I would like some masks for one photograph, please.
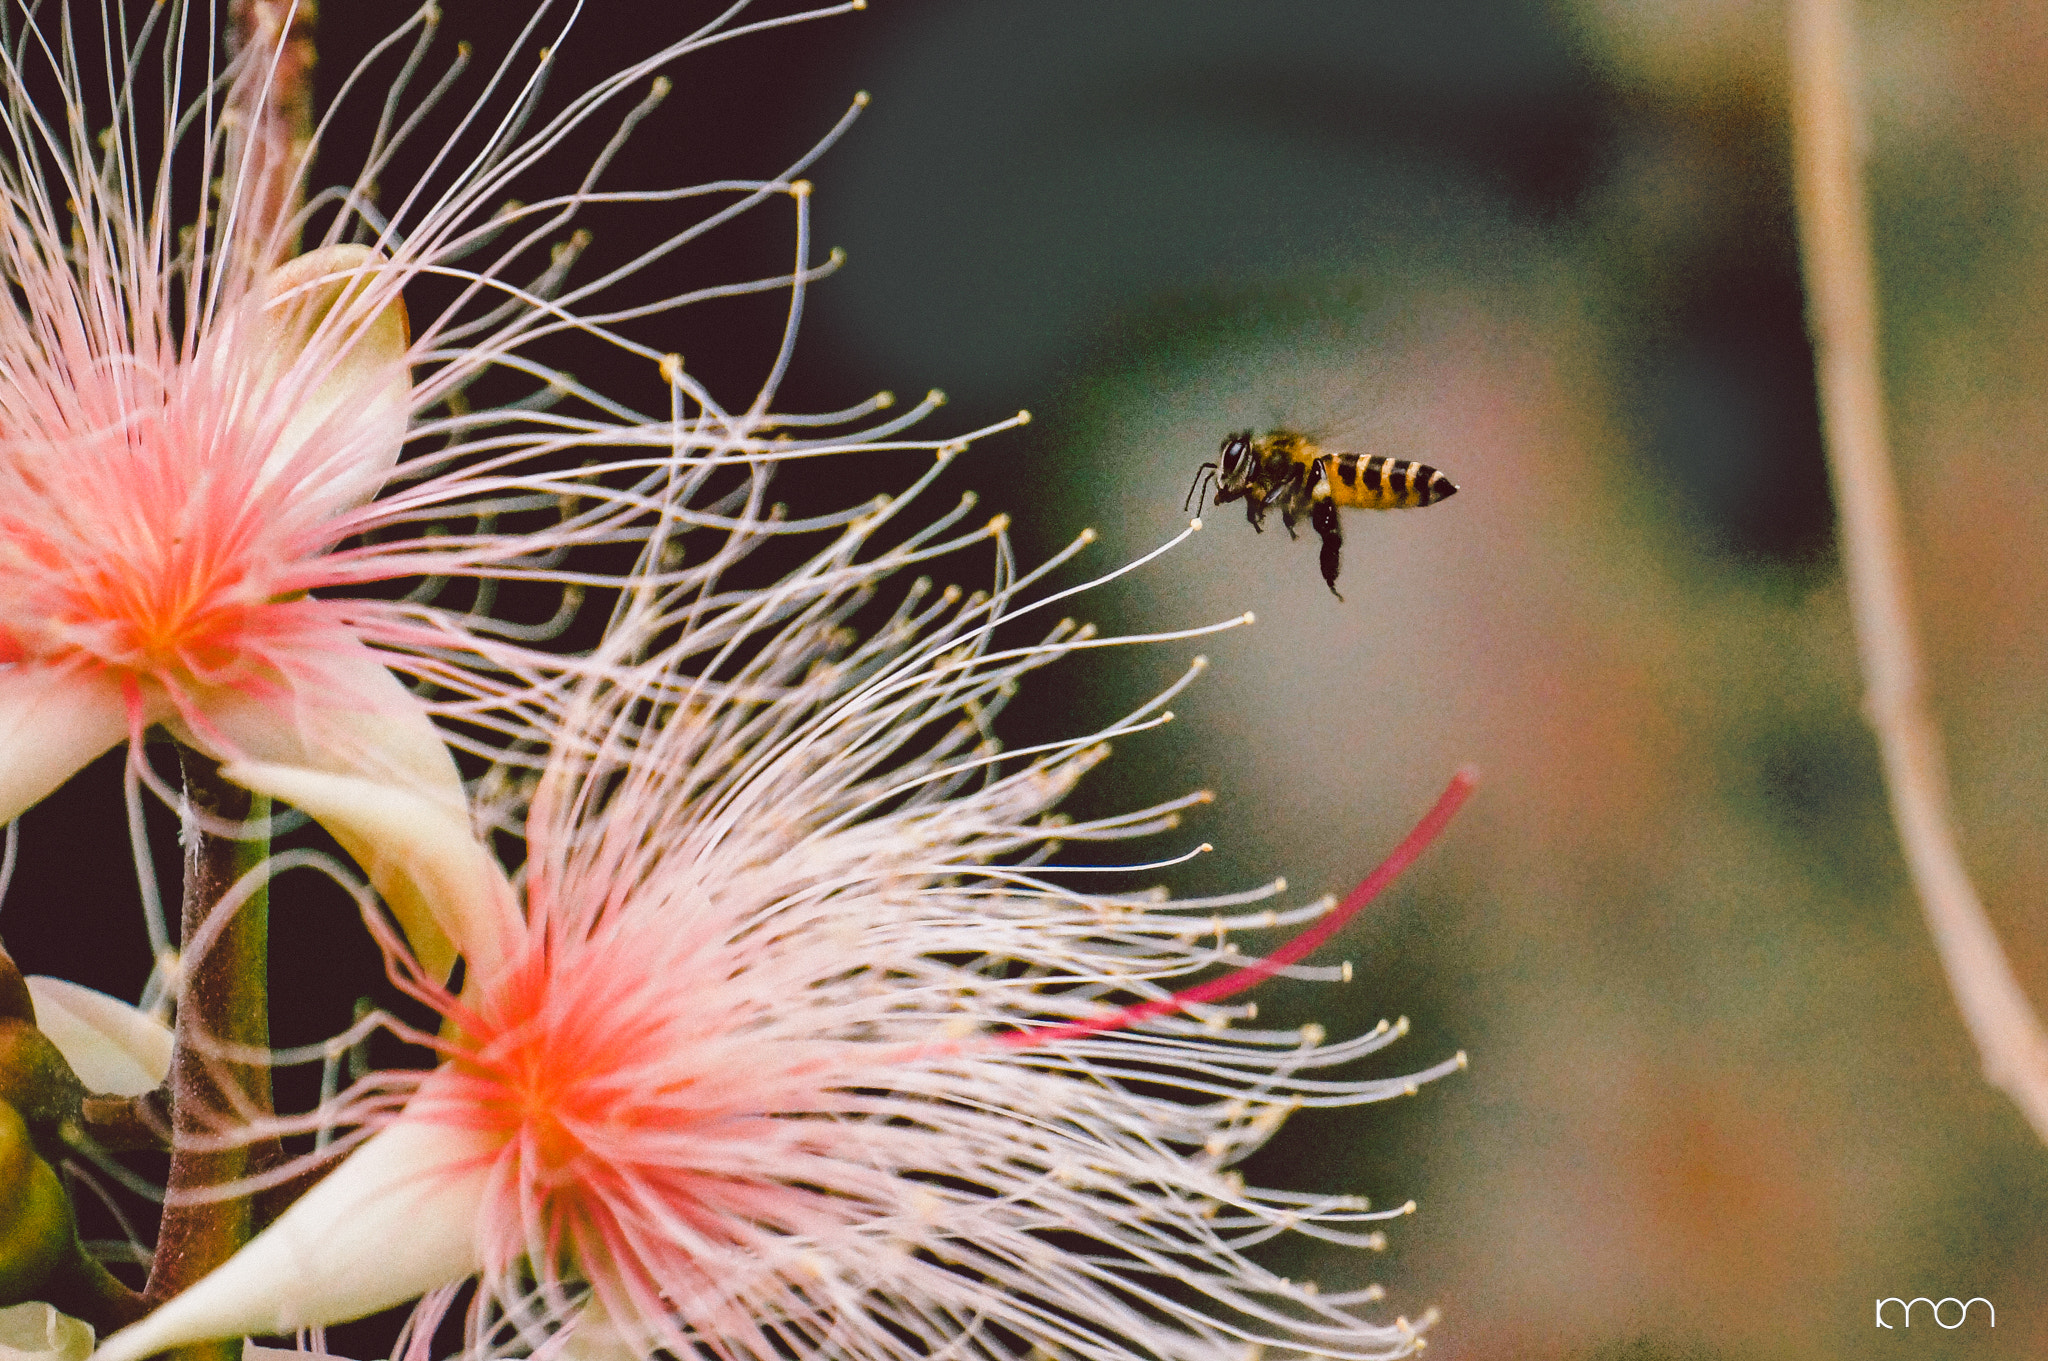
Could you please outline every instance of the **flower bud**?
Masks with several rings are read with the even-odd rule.
[[[25,1122],[13,1107],[0,1102],[0,1303],[18,1303],[35,1298],[54,1271],[71,1260],[76,1244],[70,1205],[55,1171],[35,1151]]]
[[[0,1019],[0,1098],[47,1144],[66,1120],[75,1117],[87,1092],[56,1044],[33,1024],[21,1020]]]
[[[25,980],[18,967],[4,948],[0,948],[0,1018],[23,1020],[33,1024],[36,1018],[32,999]]]

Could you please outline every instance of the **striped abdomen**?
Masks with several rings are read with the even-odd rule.
[[[1442,472],[1418,461],[1344,453],[1328,456],[1328,473],[1332,501],[1338,506],[1377,509],[1416,508],[1430,505],[1454,495],[1458,489]]]

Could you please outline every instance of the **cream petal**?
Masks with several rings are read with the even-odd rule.
[[[266,386],[281,393],[290,406],[260,475],[262,482],[280,475],[343,510],[370,500],[398,460],[410,416],[412,381],[406,358],[410,343],[408,317],[395,276],[380,253],[359,244],[318,248],[281,265],[264,279],[263,350],[267,358]],[[287,375],[302,367],[310,372],[287,381]]]
[[[0,1308],[0,1361],[85,1361],[94,1349],[94,1331],[89,1324],[61,1313],[47,1303],[31,1302]]]
[[[373,1137],[228,1261],[143,1320],[109,1337],[96,1354],[100,1361],[135,1361],[181,1344],[253,1334],[273,1335],[358,1318],[465,1278],[479,1271],[478,1224],[494,1148],[476,1133],[403,1117]]]
[[[472,906],[502,881],[484,849],[473,840],[459,772],[423,706],[366,646],[349,640],[329,650],[286,695],[251,695],[224,689],[199,696],[200,720],[169,724],[180,739],[223,762],[231,777],[258,791],[288,800],[322,823],[366,872],[397,915],[417,959],[432,973],[445,979],[458,953],[472,947],[449,939]],[[288,771],[296,792],[250,782],[235,772]]]
[[[578,1312],[557,1353],[558,1361],[640,1361],[658,1348],[635,1346],[623,1331],[614,1325],[601,1301],[592,1295]]]
[[[659,1343],[638,1348],[625,1331],[614,1324],[602,1301],[592,1295],[575,1314],[575,1320],[561,1340],[561,1351],[556,1354],[560,1361],[639,1361],[659,1350]]]
[[[116,998],[65,980],[46,976],[30,976],[25,980],[35,1007],[37,1027],[51,1040],[89,1091],[120,1096],[142,1095],[163,1083],[169,1074],[173,1044],[172,1030],[152,1016]]]
[[[488,978],[496,972],[519,926],[514,895],[500,868],[474,836],[466,817],[452,816],[441,803],[403,789],[353,777],[278,765],[239,763],[222,767],[226,777],[253,790],[288,802],[320,821],[363,868],[393,910],[423,968],[438,980],[446,978],[458,953],[468,958],[470,978]]]
[[[11,821],[67,781],[72,774],[127,736],[127,723],[124,698],[117,683],[80,668],[21,662],[0,667],[0,823]]]
[[[282,684],[284,692],[250,693],[225,687],[195,692],[200,718],[193,726],[173,719],[170,724],[176,736],[221,761],[247,760],[356,775],[373,781],[410,788],[458,813],[466,807],[460,774],[425,706],[393,674],[375,651],[350,636],[323,637]],[[202,722],[219,740],[198,729]]]

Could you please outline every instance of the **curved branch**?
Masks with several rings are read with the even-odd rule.
[[[1823,423],[1846,578],[1866,692],[1865,713],[1879,740],[1892,812],[1910,872],[1953,995],[1983,1061],[1986,1079],[2013,1098],[2038,1136],[2048,1143],[2048,1037],[2020,988],[1964,868],[1952,826],[1940,740],[1927,705],[1907,587],[1897,495],[1889,464],[1883,414],[1874,272],[1849,80],[1849,27],[1845,0],[1794,0],[1791,11],[1792,141],[1796,206]]]

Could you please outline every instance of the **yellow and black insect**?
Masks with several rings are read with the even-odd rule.
[[[1321,538],[1320,570],[1333,595],[1342,600],[1336,588],[1342,539],[1337,512],[1340,506],[1382,510],[1430,506],[1456,493],[1458,488],[1439,470],[1417,461],[1342,452],[1326,452],[1305,435],[1283,428],[1260,434],[1244,431],[1231,434],[1222,443],[1218,461],[1202,463],[1184,508],[1198,500],[1206,481],[1213,481],[1217,506],[1244,498],[1248,522],[1261,533],[1267,509],[1277,508],[1291,537],[1296,535],[1296,519],[1306,515]]]

